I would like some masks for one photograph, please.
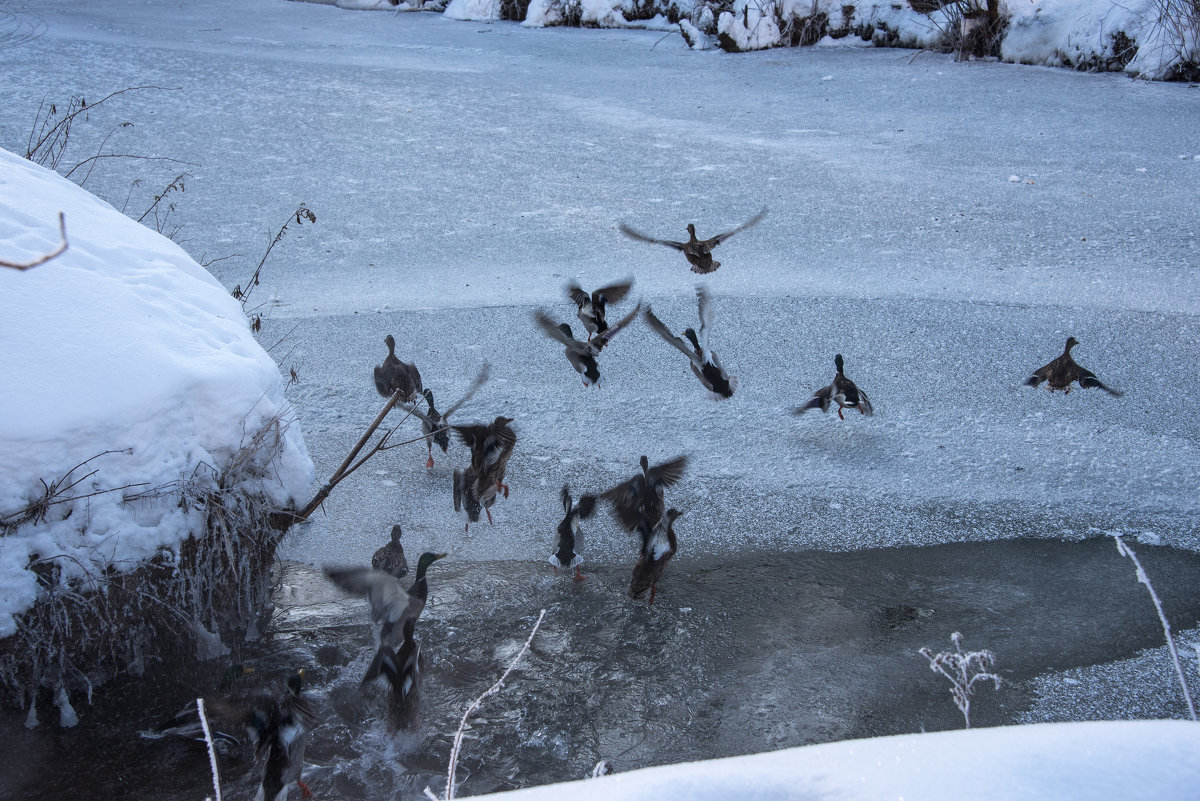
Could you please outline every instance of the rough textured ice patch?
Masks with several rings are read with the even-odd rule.
[[[285,402],[279,368],[253,338],[241,308],[226,290],[175,243],[135,222],[57,174],[0,149],[0,259],[27,262],[58,244],[58,214],[65,213],[69,249],[59,257],[26,273],[0,268],[0,370],[5,386],[0,395],[0,518],[19,510],[45,493],[44,482],[85,479],[64,496],[79,499],[50,507],[43,520],[28,522],[0,539],[0,637],[14,633],[13,615],[27,609],[37,597],[37,580],[27,568],[32,557],[52,558],[68,577],[113,566],[125,570],[186,538],[200,523],[171,496],[123,503],[124,496],[189,478],[206,465],[219,470],[267,422],[278,415],[283,423],[280,455],[257,490],[281,507],[307,494],[314,474],[299,428]]]

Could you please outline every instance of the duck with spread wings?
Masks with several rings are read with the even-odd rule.
[[[839,419],[845,420],[842,410],[846,408],[858,409],[862,415],[873,416],[873,407],[865,392],[844,374],[844,360],[841,354],[835,354],[836,373],[832,383],[816,391],[805,405],[794,409],[793,413],[799,415],[811,409],[819,409],[826,413],[836,402]]]
[[[626,297],[632,286],[632,279],[597,289],[589,294],[577,283],[573,281],[567,286],[567,296],[577,305],[577,315],[589,333],[589,340],[595,335],[604,333],[607,329],[606,311],[608,303],[617,303]]]
[[[451,426],[460,438],[471,449],[471,465],[465,470],[454,470],[454,503],[456,511],[461,511],[465,505],[468,515],[467,531],[471,522],[478,522],[480,508],[486,511],[489,523],[493,522],[490,509],[501,491],[506,499],[509,494],[509,488],[504,482],[506,468],[517,439],[516,434],[510,425],[514,419],[498,415],[490,425]]]
[[[576,340],[569,324],[565,323],[557,324],[542,310],[535,311],[535,320],[547,336],[564,345],[567,360],[581,376],[585,387],[593,385],[599,386],[600,379],[597,358],[602,350],[635,318],[641,307],[640,303],[630,313],[610,327],[606,325],[604,331],[585,342]]]
[[[654,314],[649,305],[645,312],[647,323],[657,335],[688,357],[691,369],[715,400],[729,399],[738,387],[738,379],[725,370],[719,358],[711,349],[709,343],[713,319],[712,298],[706,288],[702,286],[697,288],[700,329],[698,333],[692,328],[685,329],[683,337],[678,337]]]
[[[1080,343],[1072,335],[1067,339],[1063,353],[1047,364],[1035,371],[1026,381],[1026,385],[1036,387],[1045,381],[1050,392],[1061,390],[1068,395],[1073,382],[1078,382],[1082,388],[1099,388],[1118,398],[1124,393],[1113,389],[1103,383],[1090,371],[1077,364],[1073,359],[1070,351]]]
[[[721,263],[712,259],[712,249],[736,234],[755,225],[765,217],[768,209],[764,208],[749,220],[733,229],[705,240],[700,240],[696,235],[695,225],[690,222],[687,226],[689,240],[685,242],[659,239],[651,237],[634,230],[623,223],[619,227],[622,233],[635,240],[653,244],[658,244],[670,247],[682,252],[691,266],[692,271],[701,274],[712,273],[720,267]]]
[[[422,430],[427,446],[428,455],[426,467],[431,468],[435,465],[432,453],[432,444],[437,444],[444,454],[448,452],[449,440],[449,416],[472,398],[488,379],[491,365],[485,363],[468,391],[444,412],[436,410],[433,392],[426,387],[422,393],[427,405],[428,411],[422,411],[418,402],[398,404],[403,408],[418,418],[421,422]]]

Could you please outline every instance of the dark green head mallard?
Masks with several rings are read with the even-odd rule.
[[[445,558],[449,554],[445,553],[437,554],[430,552],[423,552],[419,559],[416,572],[416,576],[418,580],[424,577],[427,570],[435,561]]]
[[[255,668],[243,666],[242,664],[232,664],[222,675],[218,687],[221,692],[228,692],[239,679],[254,672]]]
[[[685,337],[690,341],[697,352],[700,352],[701,348],[699,344],[697,335],[695,330],[689,327],[684,332]]]
[[[844,362],[843,358],[841,354],[835,354],[835,364],[838,374],[842,374],[844,371]]]

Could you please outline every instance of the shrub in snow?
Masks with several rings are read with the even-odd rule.
[[[928,648],[921,648],[918,652],[929,660],[931,670],[942,675],[951,682],[951,693],[955,703],[964,716],[965,727],[970,729],[970,707],[976,681],[992,681],[996,690],[1000,688],[1002,682],[1000,677],[991,671],[995,661],[994,654],[988,650],[964,652],[961,646],[963,635],[956,631],[950,636],[956,650],[952,652],[944,651],[935,654]]]
[[[159,656],[168,645],[196,647],[198,630],[229,636],[269,602],[267,570],[282,531],[270,525],[272,512],[293,506],[312,486],[313,467],[285,398],[279,369],[253,338],[241,307],[218,282],[168,239],[133,221],[49,170],[0,150],[0,259],[23,264],[59,242],[58,215],[64,212],[70,246],[57,257],[31,271],[0,270],[0,373],[6,377],[0,404],[0,686],[11,700],[28,703],[40,686],[62,699],[62,692],[87,691],[96,680],[139,664],[144,653]],[[63,720],[73,719],[60,702]]]

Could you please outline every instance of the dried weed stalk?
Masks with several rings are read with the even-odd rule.
[[[951,693],[955,703],[964,716],[965,728],[970,728],[970,707],[976,681],[992,681],[998,691],[1002,683],[1001,677],[992,671],[995,661],[995,655],[989,650],[964,652],[962,648],[963,635],[959,632],[955,632],[950,636],[956,650],[952,652],[945,651],[935,654],[927,647],[920,648],[919,653],[929,660],[931,670],[942,675],[951,682]]]

